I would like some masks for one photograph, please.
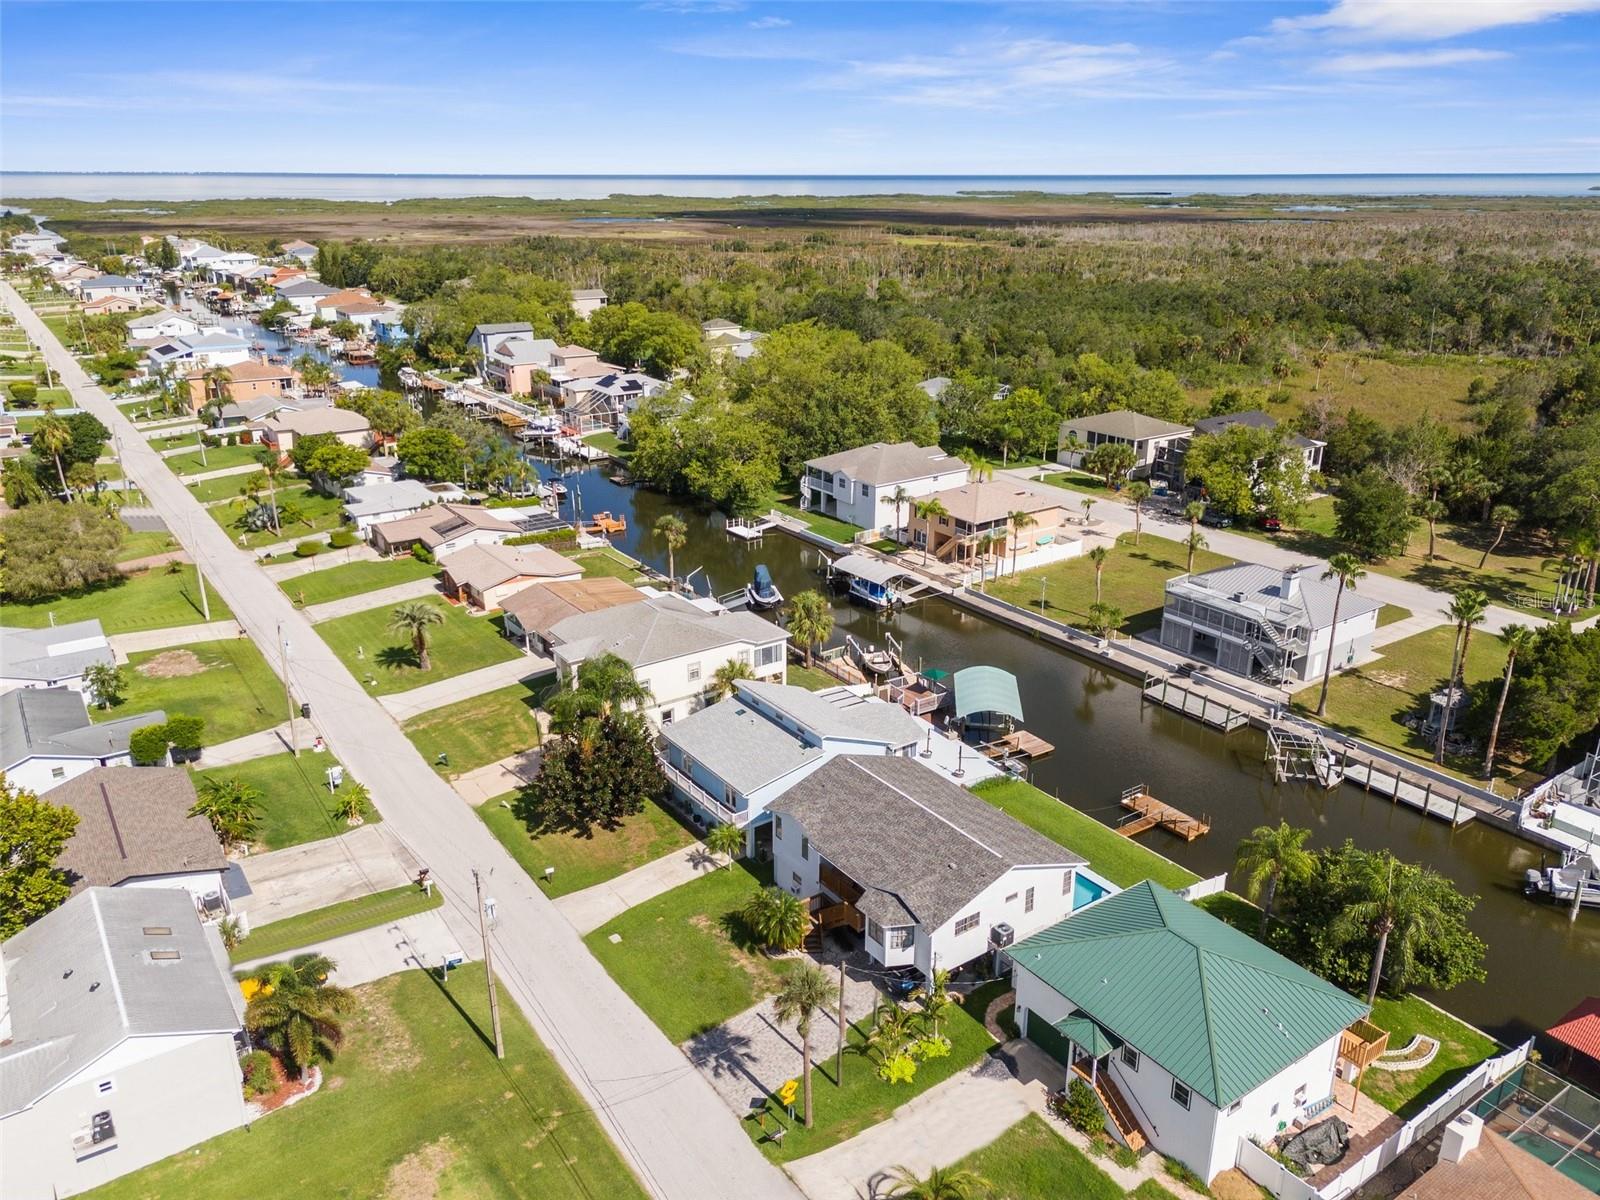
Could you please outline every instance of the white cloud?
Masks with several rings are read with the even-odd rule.
[[[1600,10],[1600,0],[1392,0],[1338,0],[1324,13],[1275,20],[1271,26],[1275,33],[1322,31],[1356,37],[1422,41],[1446,38],[1506,26],[1533,23],[1573,14]]]
[[[748,22],[748,26],[753,29],[769,29],[789,27],[792,23],[790,20],[779,16],[767,15]]]
[[[1387,71],[1424,69],[1495,61],[1512,57],[1506,52],[1463,48],[1416,51],[1381,52],[1361,52],[1338,55],[1315,64],[1313,69],[1320,73],[1351,74]]]

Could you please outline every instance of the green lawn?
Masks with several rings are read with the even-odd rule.
[[[444,893],[436,887],[428,893],[414,883],[360,897],[256,927],[230,954],[231,961],[237,963],[284,955],[291,951],[441,907]]]
[[[260,791],[260,817],[255,842],[257,850],[275,850],[348,832],[350,827],[333,812],[335,796],[328,790],[325,772],[339,763],[331,754],[306,752],[297,757],[286,751],[236,764],[198,770],[195,781],[207,778],[239,778]],[[369,805],[364,821],[372,824],[382,819],[376,808]],[[348,788],[352,777],[347,774],[344,787]]]
[[[431,668],[426,672],[421,671],[407,635],[389,628],[394,605],[386,605],[318,624],[318,633],[358,679],[368,683],[370,694],[381,695],[409,689],[520,656],[520,651],[502,635],[500,617],[471,617],[462,608],[437,601],[426,601],[444,616],[443,623],[429,628]]]
[[[190,495],[201,504],[224,499],[234,501],[234,507],[225,506],[212,512],[222,514],[216,518],[226,523],[237,520],[244,510],[243,488],[252,475],[242,473],[185,483]]]
[[[1136,547],[1132,534],[1121,535],[1102,572],[1101,586],[1104,602],[1118,606],[1126,617],[1120,630],[1131,635],[1159,626],[1167,580],[1186,571],[1187,552],[1179,543],[1145,533]],[[1043,583],[1045,616],[1081,627],[1087,622],[1089,607],[1096,601],[1095,569],[1086,555],[993,581],[985,589],[1002,600],[1038,611]],[[1232,560],[1204,549],[1194,556],[1196,573],[1228,564]]]
[[[1099,500],[1113,499],[1116,494],[1106,487],[1103,479],[1083,472],[1064,470],[1043,476],[1042,482],[1091,496]],[[1072,506],[1080,513],[1079,502],[1075,501]]]
[[[1175,891],[1198,881],[1198,876],[1022,780],[1009,778],[984,781],[973,788],[974,793],[1038,832],[1087,858],[1092,870],[1121,887],[1128,887],[1147,878]]]
[[[294,505],[301,510],[301,519],[285,523],[280,534],[269,529],[254,533],[246,533],[241,524],[243,508],[226,504],[207,511],[241,546],[254,547],[271,545],[281,541],[298,541],[339,527],[342,517],[342,501],[338,496],[330,497],[315,493],[308,487],[280,487],[277,494],[280,506]],[[220,482],[231,485],[231,493],[235,495],[247,476],[225,477]]]
[[[1441,626],[1381,647],[1381,658],[1331,679],[1325,721],[1336,729],[1431,762],[1434,744],[1400,723],[1401,717],[1426,712],[1428,694],[1443,686],[1449,672],[1455,637],[1454,626]],[[1464,675],[1468,684],[1500,676],[1506,657],[1500,637],[1479,629],[1472,636]],[[1446,765],[1454,770],[1475,777],[1481,765],[1481,757],[1447,756]],[[1314,713],[1320,689],[1308,688],[1297,695],[1296,707]],[[1503,776],[1516,774],[1516,763],[1501,759]]]
[[[327,552],[323,556],[330,564],[313,572],[282,580],[278,586],[297,604],[313,605],[437,575],[440,569],[435,565],[423,563],[409,556],[378,561],[366,560],[338,563],[340,556],[337,552]]]
[[[618,578],[633,586],[649,582],[646,576],[640,573],[637,562],[612,546],[595,550],[568,552],[568,556],[581,566],[586,576],[591,577],[603,576]]]
[[[126,531],[116,559],[120,563],[181,548],[177,539],[168,532],[162,531],[132,532]],[[221,600],[213,595],[213,604],[219,604]]]
[[[447,986],[424,971],[405,972],[356,989],[357,1009],[345,1022],[346,1040],[319,1093],[271,1117],[114,1181],[94,1194],[104,1200],[152,1200],[157,1197],[240,1197],[259,1192],[265,1179],[283,1195],[353,1198],[471,1197],[475,1200],[642,1200],[645,1195],[563,1072],[513,1004],[501,1004],[506,1060],[498,1062],[485,1032],[490,1026],[483,968],[473,963],[454,971]]]
[[[403,730],[426,760],[447,779],[527,750],[539,744],[539,729],[535,717],[538,695],[553,682],[553,677],[545,674],[536,681],[520,682],[421,714],[404,723]],[[438,762],[441,752],[448,756],[447,763]]]
[[[162,567],[122,577],[106,585],[67,596],[25,603],[9,602],[0,605],[0,624],[32,628],[49,626],[52,613],[57,624],[97,618],[107,635],[201,623],[205,621],[193,567],[185,565],[175,574]],[[211,620],[224,620],[233,615],[216,591],[207,586]]]
[[[754,946],[738,913],[750,895],[770,882],[770,873],[757,874],[756,869],[741,862],[682,885],[633,908],[584,937],[586,945],[609,973],[675,1044],[714,1028],[777,990],[795,960],[771,959]]]
[[[203,463],[198,449],[186,454],[169,457],[163,460],[173,472],[180,475],[188,475],[226,468],[256,464],[260,447],[252,445],[223,446],[207,447]]]
[[[787,671],[787,683],[813,691],[839,686],[839,681],[820,670],[791,662]]]
[[[1413,615],[1411,611],[1400,606],[1385,603],[1379,610],[1377,624],[1380,627],[1408,619]]]
[[[1122,1200],[1124,1194],[1119,1186],[1078,1149],[1061,1136],[1039,1114],[1030,1114],[988,1145],[953,1164],[954,1168],[974,1172],[989,1183],[988,1200],[1059,1200],[1068,1196],[1073,1200]],[[1141,1193],[1141,1200],[1156,1200],[1153,1194]]]
[[[1362,1087],[1363,1093],[1407,1119],[1467,1074],[1468,1069],[1500,1050],[1493,1040],[1414,995],[1397,1000],[1380,998],[1374,1006],[1371,1021],[1390,1032],[1389,1049],[1400,1050],[1419,1032],[1440,1041],[1440,1050],[1431,1063],[1415,1072],[1388,1072],[1368,1068]]]
[[[608,430],[604,430],[584,436],[582,440],[586,443],[600,449],[624,462],[631,456],[631,447],[625,447],[616,434]]]
[[[809,511],[802,511],[797,501],[784,500],[774,503],[771,507],[803,522],[815,532],[838,543],[847,545],[852,543],[856,535],[862,532],[861,528],[852,524]]]
[[[566,833],[543,833],[533,837],[508,805],[515,803],[517,793],[513,792],[487,801],[476,810],[493,834],[549,897],[564,895],[614,878],[694,842],[696,837],[659,803],[647,802],[642,812],[626,818],[616,830],[594,829],[588,838]],[[556,873],[546,881],[544,871],[553,866]]]
[[[954,1006],[942,1021],[941,1033],[952,1042],[949,1055],[919,1063],[912,1082],[892,1085],[876,1077],[874,1061],[864,1053],[865,1040],[873,1025],[869,1014],[847,1027],[842,1081],[835,1078],[836,1056],[823,1050],[834,1045],[833,1038],[822,1036],[813,1071],[813,1127],[807,1130],[797,1100],[796,1119],[790,1122],[787,1111],[770,1098],[764,1111],[767,1131],[780,1123],[787,1131],[777,1144],[763,1134],[760,1123],[748,1118],[743,1125],[770,1160],[788,1162],[836,1145],[889,1118],[898,1107],[971,1066],[997,1043],[983,1025],[984,1010],[997,996],[1010,989],[1009,981],[999,980],[975,989],[962,1005]]]
[[[211,745],[275,726],[288,718],[287,704],[280,679],[248,638],[231,638],[130,654],[126,672],[128,684],[123,703],[108,710],[90,709],[93,719],[105,720],[161,708],[170,717],[178,714],[205,718],[204,744]]]

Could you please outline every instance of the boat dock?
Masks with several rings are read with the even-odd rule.
[[[981,744],[977,747],[986,757],[997,759],[1020,757],[1030,759],[1038,759],[1053,753],[1055,748],[1053,744],[1025,730],[1016,730],[990,741]]]
[[[779,522],[771,516],[759,518],[728,518],[724,527],[726,534],[739,539],[753,542],[762,540],[765,532],[778,527]]]
[[[1119,805],[1133,814],[1117,826],[1117,832],[1130,838],[1154,828],[1159,828],[1191,842],[1209,832],[1211,827],[1209,819],[1193,817],[1159,800],[1149,794],[1143,783],[1124,790]]]
[[[1164,674],[1146,673],[1142,689],[1144,702],[1154,703],[1226,732],[1231,732],[1250,723],[1250,712],[1226,692],[1209,688],[1191,678]]]

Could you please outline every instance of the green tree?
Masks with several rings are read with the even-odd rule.
[[[62,419],[53,415],[47,415],[39,419],[32,436],[32,444],[53,461],[62,496],[67,497],[69,490],[62,455],[72,444],[71,430]]]
[[[1143,505],[1150,500],[1153,494],[1153,489],[1149,483],[1143,480],[1132,480],[1125,489],[1125,496],[1133,503],[1136,522],[1134,544],[1139,546],[1142,533],[1142,513]]]
[[[76,501],[60,504],[30,504],[0,518],[0,540],[5,548],[5,587],[8,599],[24,602],[73,593],[122,579],[116,560],[125,532],[121,520],[107,508]]]
[[[986,444],[1001,451],[1003,465],[1008,464],[1011,451],[1038,446],[1045,447],[1056,442],[1060,421],[1057,412],[1035,388],[1018,387],[1005,394],[995,396],[980,406],[977,421],[979,438]]]
[[[1368,562],[1391,557],[1404,552],[1416,519],[1412,509],[1411,498],[1404,485],[1394,478],[1375,468],[1368,468],[1343,483],[1334,502],[1336,534]]]
[[[1186,573],[1193,574],[1195,553],[1200,550],[1206,549],[1209,543],[1203,533],[1197,528],[1191,527],[1190,531],[1182,541],[1186,551]]]
[[[1370,1006],[1375,1000],[1382,980],[1386,957],[1393,953],[1392,980],[1400,990],[1409,976],[1422,942],[1444,938],[1448,913],[1435,901],[1421,869],[1405,864],[1386,851],[1365,856],[1358,864],[1352,900],[1335,920],[1335,932],[1344,938],[1369,936],[1375,938],[1365,999]]]
[[[704,838],[708,851],[725,859],[724,867],[730,867],[736,859],[742,855],[745,847],[745,836],[742,830],[730,823],[723,822],[712,826],[707,832]]]
[[[71,883],[66,873],[54,864],[75,831],[79,817],[70,807],[53,805],[0,776],[0,942],[8,938],[63,903],[71,893]]]
[[[893,1172],[894,1181],[886,1196],[899,1200],[973,1200],[988,1193],[992,1186],[985,1178],[967,1169],[933,1167],[926,1176],[920,1176],[906,1166],[897,1166]]]
[[[1487,614],[1488,598],[1482,591],[1474,588],[1463,588],[1455,593],[1447,613],[1455,623],[1456,634],[1453,650],[1451,669],[1445,688],[1447,698],[1453,698],[1459,688],[1464,671],[1473,628],[1484,620]],[[1447,704],[1441,716],[1435,746],[1435,763],[1443,764],[1445,746],[1454,705]]]
[[[1319,718],[1325,715],[1326,705],[1334,656],[1334,638],[1337,633],[1343,593],[1346,589],[1353,590],[1366,573],[1355,556],[1347,553],[1340,553],[1330,556],[1327,568],[1320,574],[1323,581],[1338,579],[1330,632],[1330,641],[1326,658],[1316,714]]]
[[[1488,559],[1499,546],[1509,527],[1521,520],[1520,510],[1506,503],[1493,506],[1488,519],[1495,527],[1495,536],[1492,542],[1484,551],[1479,564],[1480,571],[1486,566]]]
[[[1021,539],[1021,535],[1024,530],[1037,526],[1038,522],[1031,512],[1019,509],[1011,512],[1008,519],[1011,532],[1011,560],[1012,576],[1016,575],[1017,559]]]
[[[1101,638],[1109,639],[1114,632],[1121,627],[1125,619],[1123,611],[1114,604],[1096,602],[1090,606],[1087,615],[1089,629]]]
[[[1575,633],[1570,622],[1558,621],[1539,626],[1529,647],[1519,653],[1516,672],[1504,711],[1501,740],[1514,747],[1531,763],[1549,770],[1559,752],[1569,746],[1589,743],[1600,706],[1600,626]],[[1487,698],[1475,707],[1478,712],[1489,709]]]
[[[1486,749],[1483,778],[1492,780],[1498,739],[1507,699],[1511,689],[1516,662],[1519,656],[1531,648],[1535,637],[1534,630],[1525,626],[1511,625],[1501,631],[1500,636],[1506,650],[1507,656],[1497,702]]]
[[[570,686],[559,689],[548,703],[552,732],[578,738],[589,752],[601,736],[600,722],[631,715],[650,704],[653,698],[649,687],[638,680],[633,668],[618,656],[607,653],[586,661],[579,666]]]
[[[122,702],[128,683],[125,669],[113,662],[96,662],[88,665],[83,672],[83,680],[97,707],[104,709],[112,707]]]
[[[236,775],[203,777],[197,791],[197,799],[189,815],[205,817],[225,847],[232,848],[247,842],[255,832],[259,823],[261,794],[257,788]]]
[[[894,509],[895,517],[895,539],[900,540],[904,524],[901,514],[905,507],[913,498],[912,494],[906,490],[904,486],[897,484],[889,497]]]
[[[342,1018],[357,1008],[356,993],[327,982],[336,967],[325,955],[309,953],[254,969],[249,977],[259,986],[246,1007],[245,1025],[262,1043],[276,1051],[303,1080],[310,1067],[333,1060],[343,1040]]]
[[[352,825],[361,823],[370,803],[370,791],[365,785],[357,781],[347,779],[334,796],[334,815]]]
[[[739,681],[756,678],[749,662],[735,657],[720,665],[714,672],[712,691],[716,699],[721,700],[733,695]]]
[[[1096,545],[1089,551],[1087,556],[1093,565],[1095,582],[1095,603],[1100,603],[1102,599],[1102,578],[1105,565],[1110,555],[1108,547],[1101,545]]]
[[[436,605],[419,600],[405,602],[392,610],[388,627],[409,637],[419,669],[425,672],[431,669],[429,653],[429,631],[433,626],[443,624],[445,617],[443,611]]]
[[[368,466],[369,458],[364,450],[331,438],[327,443],[316,446],[302,458],[297,456],[296,465],[311,479],[318,490],[328,495],[340,495],[341,488]]]
[[[826,642],[833,632],[834,618],[828,599],[819,591],[809,588],[789,598],[786,626],[790,636],[804,648],[805,664],[808,669],[812,666],[814,648]]]
[[[428,426],[402,433],[396,444],[396,453],[409,475],[426,481],[459,480],[462,476],[466,463],[467,441],[450,430]]]
[[[1291,827],[1285,820],[1275,826],[1258,826],[1238,847],[1234,868],[1236,876],[1242,880],[1246,897],[1261,906],[1259,935],[1265,939],[1279,886],[1283,881],[1302,882],[1311,878],[1315,871],[1315,857],[1304,848],[1312,830]]]
[[[539,775],[513,808],[533,832],[556,831],[589,838],[593,825],[609,830],[618,829],[626,818],[643,810],[646,803],[661,798],[667,783],[655,756],[646,722],[629,713],[612,713],[566,731],[545,742]]]
[[[1102,477],[1108,490],[1113,490],[1119,485],[1124,477],[1137,463],[1137,456],[1133,446],[1122,442],[1105,442],[1091,450],[1084,460],[1084,465],[1087,470]]]
[[[1287,521],[1296,518],[1309,492],[1309,478],[1302,452],[1289,441],[1287,429],[1234,424],[1217,434],[1199,435],[1192,440],[1182,465],[1187,480],[1204,484],[1210,504],[1239,519],[1250,519],[1259,511]]]
[[[812,1128],[813,1122],[811,1031],[814,1015],[827,1011],[831,1005],[842,1004],[842,995],[824,971],[810,962],[802,962],[785,977],[782,987],[774,998],[774,1015],[780,1025],[793,1022],[801,1039],[803,1106],[805,1127]],[[778,893],[789,899],[798,899],[785,893]]]
[[[653,527],[655,535],[663,540],[666,546],[669,558],[669,580],[675,579],[675,552],[685,546],[687,539],[687,525],[678,515],[668,513],[658,518]]]
[[[1448,507],[1444,502],[1434,499],[1422,501],[1420,508],[1421,514],[1427,525],[1428,533],[1428,546],[1425,559],[1432,562],[1436,556],[1436,522],[1448,514]]]
[[[934,528],[939,519],[949,517],[949,509],[936,497],[931,497],[914,503],[913,509],[917,517],[926,523],[925,537],[922,547],[922,561],[925,566],[928,558],[928,551],[933,539]]]
[[[805,901],[777,887],[769,887],[752,894],[742,910],[742,917],[753,936],[763,945],[773,950],[784,951],[798,949],[811,927],[812,921]]]

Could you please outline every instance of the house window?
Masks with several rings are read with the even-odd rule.
[[[869,493],[869,485],[865,483],[860,483],[860,494],[865,498]]]
[[[1303,1084],[1296,1089],[1294,1096],[1294,1103],[1296,1107],[1303,1106],[1306,1100],[1307,1086]]]
[[[52,768],[51,773],[52,779],[60,780],[66,778],[66,771],[64,767],[57,766]]]
[[[978,926],[980,919],[980,913],[974,913],[959,919],[956,924],[954,933],[958,936],[969,932]]]
[[[728,809],[733,810],[737,809],[737,794],[735,789],[732,785],[724,784],[724,804]]]
[[[156,949],[148,952],[149,956],[152,961],[176,961],[181,960],[181,952],[175,949]]]
[[[783,825],[781,816],[775,814],[774,819],[774,833],[776,838],[782,839],[784,835],[783,832]]]
[[[868,940],[879,944],[883,944],[883,931],[881,926],[875,921],[868,919],[866,923],[866,936]]]
[[[661,723],[664,725],[672,723],[674,716],[674,709],[670,707],[662,708],[660,715]]]
[[[1131,1071],[1137,1073],[1140,1065],[1140,1056],[1138,1051],[1130,1046],[1124,1045],[1121,1050],[1121,1062]]]
[[[803,835],[801,843],[801,857],[803,861],[809,861],[809,838]]]
[[[1035,903],[1035,889],[1031,887],[1024,892],[1024,912],[1027,913],[1034,911]]]
[[[1230,1104],[1226,1111],[1229,1116],[1237,1112],[1242,1106],[1242,1101],[1237,1100]]]
[[[1006,896],[1005,903],[1009,905],[1015,902],[1018,898],[1018,893],[1011,893]]]
[[[688,665],[687,672],[687,677],[690,682],[695,682],[700,680],[702,675],[702,667],[700,662],[696,661]]]
[[[889,934],[888,949],[901,950],[911,947],[913,940],[913,927],[895,927],[890,930]]]
[[[797,893],[802,886],[802,877],[797,873],[792,873],[792,885]]]
[[[1190,1108],[1191,1094],[1190,1088],[1174,1078],[1172,1085],[1171,1096],[1174,1101],[1186,1110]]]
[[[756,667],[761,668],[773,666],[782,660],[784,648],[782,644],[773,644],[773,645],[758,647],[756,651]]]

